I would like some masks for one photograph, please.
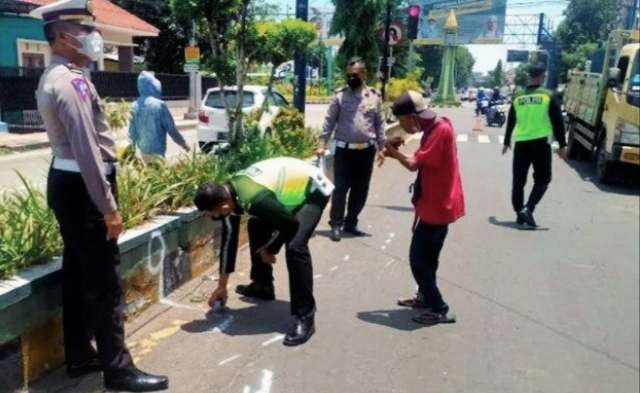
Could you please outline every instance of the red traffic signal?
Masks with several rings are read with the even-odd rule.
[[[419,17],[420,11],[420,6],[418,5],[411,5],[408,10],[410,18],[415,18]]]
[[[413,40],[417,38],[419,18],[420,14],[420,5],[411,5],[408,9],[407,39]]]

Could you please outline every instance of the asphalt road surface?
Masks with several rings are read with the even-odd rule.
[[[413,216],[408,188],[414,177],[393,161],[375,171],[368,204],[361,218],[361,226],[372,236],[333,243],[327,237],[326,216],[311,242],[318,306],[316,335],[304,346],[289,349],[281,344],[282,335],[290,328],[286,265],[281,254],[275,269],[277,301],[251,304],[232,293],[227,314],[210,315],[198,295],[207,295],[215,283],[199,279],[163,300],[129,326],[129,344],[141,368],[171,376],[171,392],[198,393],[224,392],[245,393],[423,393],[427,392],[504,393],[619,393],[639,391],[639,192],[637,186],[603,187],[591,180],[592,170],[588,164],[569,165],[554,157],[554,181],[535,215],[543,229],[525,232],[514,227],[509,195],[511,156],[500,156],[500,129],[473,133],[471,109],[446,110],[456,127],[468,215],[452,226],[442,254],[438,280],[444,295],[459,319],[456,324],[424,328],[410,321],[415,312],[395,306],[396,299],[414,294],[415,287],[408,265],[408,252]],[[96,375],[69,382],[59,371],[34,386],[29,392],[100,392],[100,381]],[[243,251],[239,272],[232,277],[231,287],[248,281],[247,250]],[[405,150],[416,149],[415,140]]]

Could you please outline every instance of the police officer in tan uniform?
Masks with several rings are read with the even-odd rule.
[[[58,221],[64,244],[62,275],[63,279],[63,318],[65,353],[68,376],[79,377],[90,372],[103,371],[106,389],[124,391],[152,391],[168,389],[167,377],[149,375],[137,369],[125,345],[123,306],[123,293],[117,271],[119,253],[117,239],[124,228],[117,204],[115,144],[110,134],[96,89],[83,72],[83,68],[102,57],[103,39],[96,29],[90,0],[62,0],[33,10],[31,16],[43,19],[45,35],[52,49],[51,63],[42,75],[36,95],[39,109],[52,147],[53,159],[48,178],[48,202]],[[97,352],[90,343],[95,338],[97,345]]]
[[[348,62],[347,73],[347,82],[349,86],[340,90],[331,104],[325,119],[323,130],[316,154],[320,156],[325,153],[331,136],[335,129],[335,147],[334,174],[335,190],[333,194],[330,217],[331,237],[332,241],[340,241],[343,230],[354,236],[367,236],[358,227],[358,217],[365,205],[376,154],[380,162],[384,161],[383,151],[385,143],[384,120],[381,94],[376,90],[366,86],[366,64],[361,58],[355,57]],[[345,218],[345,204],[347,204],[347,213]]]

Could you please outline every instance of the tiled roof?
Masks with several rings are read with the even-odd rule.
[[[94,13],[96,17],[96,21],[101,24],[115,27],[128,29],[156,35],[159,33],[159,29],[107,0],[93,0],[94,9]],[[57,0],[26,0],[26,2],[41,5],[52,3]]]

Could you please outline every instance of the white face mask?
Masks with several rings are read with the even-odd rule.
[[[93,61],[99,60],[103,53],[104,42],[102,36],[96,31],[86,34],[82,34],[75,37],[81,44],[83,46],[80,48],[76,48],[77,52],[87,57]]]

